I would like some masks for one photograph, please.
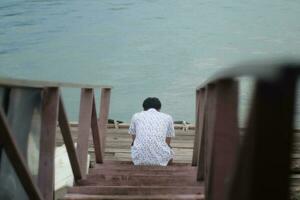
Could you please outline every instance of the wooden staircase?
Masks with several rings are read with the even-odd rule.
[[[77,200],[116,199],[186,199],[184,200],[193,199],[204,199],[204,190],[203,183],[196,180],[197,171],[197,167],[193,167],[189,164],[175,163],[167,167],[157,166],[134,166],[131,162],[125,161],[105,161],[105,164],[97,164],[92,168],[90,170],[86,178],[77,182],[76,186],[69,188],[67,193],[63,199],[66,200]]]

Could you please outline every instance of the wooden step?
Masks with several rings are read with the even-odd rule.
[[[143,166],[125,165],[96,165],[95,167],[90,169],[89,172],[92,173],[101,173],[104,171],[125,171],[123,172],[130,171],[147,171],[160,172],[158,171],[165,172],[177,172],[175,171],[182,172],[192,172],[197,171],[197,167],[187,166],[169,166],[165,167],[161,166]]]
[[[188,164],[175,164],[166,167],[162,166],[134,166],[131,162],[109,161],[105,161],[104,164],[97,164],[91,169],[85,179],[76,182],[76,186],[68,189],[68,193],[64,199],[67,200],[76,200],[115,199],[126,199],[128,200],[141,199],[204,199],[203,192],[204,194],[204,187],[203,183],[196,180],[197,168],[193,167]]]
[[[179,163],[173,164],[169,166],[136,166],[132,164],[114,164],[107,163],[103,164],[95,164],[93,168],[89,171],[93,171],[95,169],[104,170],[108,169],[109,170],[156,170],[175,171],[179,170],[183,171],[193,171],[197,168],[195,167],[193,167],[189,164]]]
[[[123,166],[125,165],[134,166],[132,162],[130,161],[119,161],[109,160],[105,160],[104,163],[100,164],[96,164],[96,166],[105,166],[107,165],[120,166],[118,165]],[[182,166],[186,167],[187,166],[191,166],[191,164],[189,163],[173,163],[167,167],[178,166]],[[154,167],[152,166],[135,166],[138,167]],[[158,165],[157,167],[159,167]]]
[[[68,189],[68,193],[77,193],[81,194],[98,195],[146,195],[163,194],[162,195],[170,194],[174,195],[175,194],[203,194],[203,187],[201,186],[191,186],[187,187],[183,186],[82,186],[80,187],[76,186],[78,187],[73,187]]]
[[[186,174],[182,175],[175,175],[175,176],[171,174],[172,175],[164,174],[150,174],[146,172],[147,173],[137,174],[117,174],[119,175],[113,174],[101,174],[87,175],[87,180],[94,181],[92,180],[98,181],[117,180],[132,180],[155,179],[168,179],[182,181],[187,180],[191,180],[195,179],[195,173]]]
[[[123,175],[127,176],[132,175],[142,175],[146,174],[150,176],[164,175],[167,176],[196,176],[197,174],[197,169],[188,170],[184,169],[174,170],[157,169],[153,170],[145,169],[92,169],[91,171],[90,169],[89,175],[119,175],[119,176]]]
[[[204,200],[204,195],[200,194],[193,194],[173,195],[126,195],[95,195],[75,194],[68,194],[62,199],[67,200],[104,200],[102,199],[109,200],[156,200],[163,200],[172,199],[191,200]]]
[[[201,182],[197,182],[196,177],[186,176],[179,176],[181,177],[173,176],[163,176],[165,177],[159,176],[155,177],[147,176],[132,176],[118,177],[120,176],[113,177],[115,176],[107,177],[99,177],[93,178],[92,176],[87,179],[77,181],[76,185],[83,186],[94,186],[98,185],[105,186],[122,186],[120,185],[127,186],[201,186],[202,184]]]
[[[175,171],[179,170],[184,171],[194,171],[196,167],[189,166],[187,167],[169,166],[165,167],[161,166],[135,166],[131,165],[126,166],[112,165],[104,165],[102,166],[95,166],[93,169],[104,170],[140,170],[151,170],[156,171],[154,170],[161,171],[159,170],[163,171],[161,170],[168,171]],[[90,170],[92,171],[94,170]]]

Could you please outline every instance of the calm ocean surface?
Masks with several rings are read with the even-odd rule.
[[[156,96],[161,99],[163,106],[162,111],[171,114],[175,120],[194,121],[194,95],[196,86],[202,82],[219,69],[229,67],[233,64],[246,60],[283,56],[300,56],[300,1],[294,0],[242,0],[238,1],[226,0],[95,0],[0,0],[0,75],[4,76],[43,80],[60,81],[100,84],[109,84],[113,86],[110,118],[129,121],[133,113],[141,110],[142,101],[149,96]],[[64,90],[64,96],[70,120],[78,120],[79,90]],[[244,90],[242,97],[242,103],[246,102],[248,91]]]

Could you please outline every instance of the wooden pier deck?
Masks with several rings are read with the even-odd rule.
[[[131,161],[130,152],[131,137],[128,133],[128,129],[126,128],[114,129],[116,128],[108,128],[106,132],[106,146],[104,154],[104,159],[114,161]],[[192,159],[194,140],[195,134],[195,130],[191,129],[185,131],[181,129],[176,129],[176,137],[172,139],[171,145],[175,153],[175,157],[174,161],[177,163],[191,163]],[[300,174],[300,130],[295,130],[295,137],[294,150],[292,156],[292,170],[293,174]],[[91,163],[93,164],[95,161],[94,151],[92,139],[92,135],[90,135],[89,140],[89,153],[91,157]],[[59,128],[57,128],[56,141],[56,147],[60,146],[64,144],[63,140],[62,135]],[[69,127],[71,127],[72,137],[75,142],[77,141],[77,134],[78,128],[77,124],[73,124]],[[294,176],[298,186],[300,184],[300,178],[295,178],[299,176]]]
[[[168,167],[150,166],[140,167],[142,166],[133,166],[131,162],[130,145],[132,140],[127,128],[122,128],[118,129],[112,128],[108,128],[106,132],[106,136],[104,156],[104,164],[96,164],[95,160],[92,134],[90,134],[88,151],[91,159],[89,172],[85,180],[77,182],[76,186],[69,188],[60,194],[56,195],[56,199],[74,200],[81,199],[172,199],[204,199],[204,190],[203,183],[196,180],[197,172],[197,167],[191,167],[195,130],[189,130],[185,131],[181,129],[176,129],[176,137],[172,140],[171,144],[175,153],[175,157],[172,165]],[[58,127],[56,137],[56,146],[64,145],[63,137]],[[77,142],[78,125],[72,125],[71,130],[73,141]],[[68,191],[67,195],[63,194]]]
[[[128,129],[124,128],[120,129],[108,128],[106,134],[106,143],[104,155],[104,160],[121,161],[131,161],[130,152],[130,146],[132,139],[128,133]],[[175,157],[174,162],[179,163],[191,163],[192,159],[194,138],[195,132],[196,131],[192,130],[184,131],[176,128],[176,137],[172,139],[171,145],[175,153]],[[92,164],[95,160],[93,144],[92,140],[92,136],[90,133],[89,142],[89,153],[91,157]],[[58,127],[56,137],[56,147],[64,144],[62,136]],[[73,125],[71,129],[73,139],[76,143],[77,139],[77,127]]]

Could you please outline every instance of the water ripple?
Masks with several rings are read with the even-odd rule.
[[[109,10],[116,11],[129,9],[126,7],[112,7],[114,8],[109,8]]]
[[[10,17],[22,15],[25,13],[23,12],[14,12],[16,13],[11,13],[0,15],[2,17]]]
[[[15,27],[19,27],[32,26],[36,24],[36,23],[32,21],[27,21],[29,22],[16,22],[5,25],[8,26]]]
[[[128,3],[110,3],[111,5],[116,6],[131,6],[135,4],[136,3],[130,2]]]
[[[110,5],[114,6],[107,9],[114,11],[125,10],[129,8],[129,7],[134,5],[136,3],[130,2],[126,3],[110,3]]]
[[[3,10],[8,9],[19,6],[19,3],[13,3],[9,4],[0,6],[0,10],[3,9]]]
[[[10,48],[6,49],[2,49],[2,51],[0,48],[0,55],[10,54],[19,50],[19,48]]]

